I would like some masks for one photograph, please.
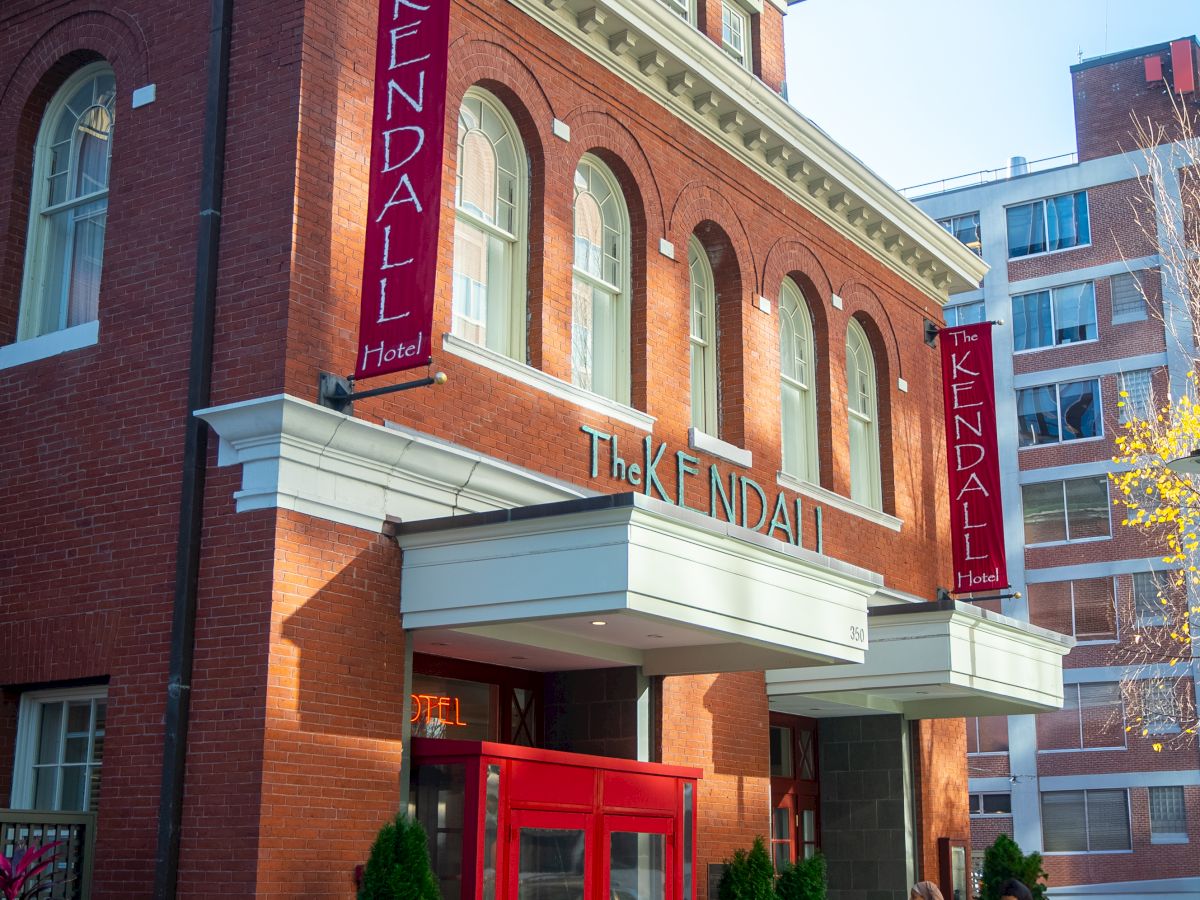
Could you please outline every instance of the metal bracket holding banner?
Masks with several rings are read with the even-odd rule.
[[[353,415],[353,401],[427,386],[444,384],[449,380],[446,374],[439,371],[428,377],[416,380],[360,392],[354,392],[355,379],[351,376],[338,376],[328,372],[320,372],[318,388],[318,404],[338,412]]]

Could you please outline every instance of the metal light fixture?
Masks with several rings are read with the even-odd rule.
[[[1164,464],[1165,468],[1176,474],[1183,475],[1200,475],[1200,448],[1196,448],[1188,455],[1171,460]]]

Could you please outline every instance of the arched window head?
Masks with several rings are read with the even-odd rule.
[[[848,402],[851,498],[857,502],[876,509],[882,509],[882,499],[878,423],[877,383],[874,357],[866,333],[861,324],[851,318],[847,331],[846,369]]]
[[[452,332],[457,336],[524,362],[525,271],[528,207],[528,169],[524,149],[511,116],[493,95],[475,87],[467,91],[459,111],[455,235],[453,266]]]
[[[629,403],[630,259],[630,229],[628,212],[622,192],[610,170],[597,158],[589,154],[581,159],[574,177],[574,255],[572,289],[572,381],[576,385],[622,403]]]
[[[800,290],[791,279],[784,279],[779,298],[780,344],[780,360],[783,469],[785,473],[815,484],[819,482],[816,435],[815,364],[813,328],[809,308]]]
[[[707,434],[718,437],[718,378],[715,283],[712,269],[706,251],[695,236],[689,239],[688,250],[690,285],[690,337],[692,426]]]
[[[109,190],[109,174],[114,128],[115,76],[106,63],[91,64],[76,72],[51,99],[37,137],[18,339],[26,339],[97,321]]]

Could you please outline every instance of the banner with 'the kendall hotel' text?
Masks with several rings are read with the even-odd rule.
[[[961,593],[1008,588],[997,442],[991,331],[991,322],[942,329],[939,334],[943,372],[952,547],[954,573],[952,592]]]
[[[356,378],[366,378],[429,364],[432,348],[432,317],[441,199],[450,0],[380,0],[376,58],[368,210]]]

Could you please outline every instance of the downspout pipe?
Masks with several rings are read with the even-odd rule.
[[[231,29],[233,0],[211,0],[208,67],[202,145],[202,162],[196,268],[181,490],[168,681],[166,687],[165,725],[154,887],[155,900],[173,900],[177,892],[187,741],[194,646],[209,427],[194,413],[210,405],[218,263],[224,171]]]

